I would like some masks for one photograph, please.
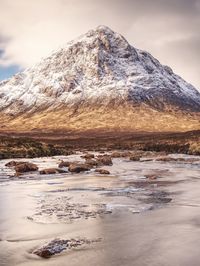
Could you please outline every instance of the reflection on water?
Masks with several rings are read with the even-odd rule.
[[[102,176],[94,172],[79,174],[59,174],[51,176],[41,176],[37,174],[24,175],[24,179],[10,178],[13,174],[12,170],[4,167],[7,160],[0,161],[0,265],[17,265],[24,266],[57,265],[61,266],[68,265],[72,266],[79,265],[117,266],[126,265],[130,266],[157,265],[169,266],[176,265],[186,266],[191,265],[200,266],[199,246],[200,242],[200,199],[199,195],[200,187],[200,161],[190,162],[160,162],[156,161],[140,162],[133,162],[123,158],[113,160],[113,166],[103,167],[111,172],[111,176]],[[73,250],[65,251],[49,259],[42,259],[30,252],[56,238],[67,239],[76,238],[103,239],[99,242]],[[65,157],[56,157],[52,158],[41,158],[29,160],[39,165],[40,169],[48,167],[56,167],[60,159],[65,159]],[[66,158],[73,160],[81,160],[79,155],[74,155]],[[147,180],[146,175],[155,175],[159,178],[153,180]],[[185,156],[190,159],[194,156]]]

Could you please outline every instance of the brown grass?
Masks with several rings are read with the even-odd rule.
[[[97,108],[85,107],[77,110],[67,109],[63,109],[55,111],[45,111],[33,114],[23,114],[13,119],[12,117],[4,116],[0,118],[1,126],[2,130],[27,131],[41,130],[46,131],[73,131],[77,132],[97,129],[101,130],[104,129],[108,130],[127,131],[166,132],[183,132],[193,130],[200,130],[200,114],[194,114],[179,112],[159,112],[146,106],[138,107],[134,107],[130,105],[124,105],[118,107],[110,108],[101,106]]]

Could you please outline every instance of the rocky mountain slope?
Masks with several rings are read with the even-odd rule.
[[[135,48],[128,43],[123,36],[104,26],[100,26],[73,41],[68,43],[65,47],[55,52],[50,56],[42,60],[39,64],[0,83],[0,120],[2,129],[21,130],[64,130],[111,129],[155,131],[183,131],[200,128],[200,93],[190,84],[174,73],[171,68],[162,65],[152,56],[148,53]]]

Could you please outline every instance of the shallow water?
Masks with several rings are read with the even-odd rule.
[[[12,169],[3,167],[8,160],[0,160],[0,265],[26,265],[30,266],[51,265],[83,265],[114,266],[129,265],[139,266],[148,265],[177,266],[200,265],[200,255],[199,251],[200,237],[200,157],[179,155],[172,155],[199,159],[194,162],[160,162],[156,161],[140,162],[129,161],[127,158],[113,159],[114,165],[103,167],[111,172],[111,176],[103,176],[92,171],[81,174],[62,174],[43,176],[33,173],[24,175],[22,179],[14,178]],[[73,238],[100,239],[102,241],[82,246],[76,249],[67,250],[48,259],[42,259],[36,255],[32,254],[33,250],[56,238],[67,239]],[[37,164],[40,169],[48,167],[56,167],[60,159],[81,160],[79,154],[66,157],[62,156],[47,158],[39,158],[28,160]],[[159,178],[155,180],[149,181],[144,177],[149,174],[156,174]]]

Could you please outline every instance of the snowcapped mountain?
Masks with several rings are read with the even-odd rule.
[[[165,130],[183,129],[199,128],[200,100],[200,93],[190,84],[174,73],[171,68],[162,65],[152,56],[148,53],[135,48],[128,43],[124,37],[105,26],[100,26],[73,41],[69,42],[66,46],[44,59],[37,65],[0,83],[0,102],[1,122],[3,127],[18,127],[22,129],[49,128],[53,129],[60,128],[99,128],[112,127],[157,130],[165,124]],[[150,118],[154,126],[148,126]],[[177,122],[181,118],[180,122],[181,126]]]

